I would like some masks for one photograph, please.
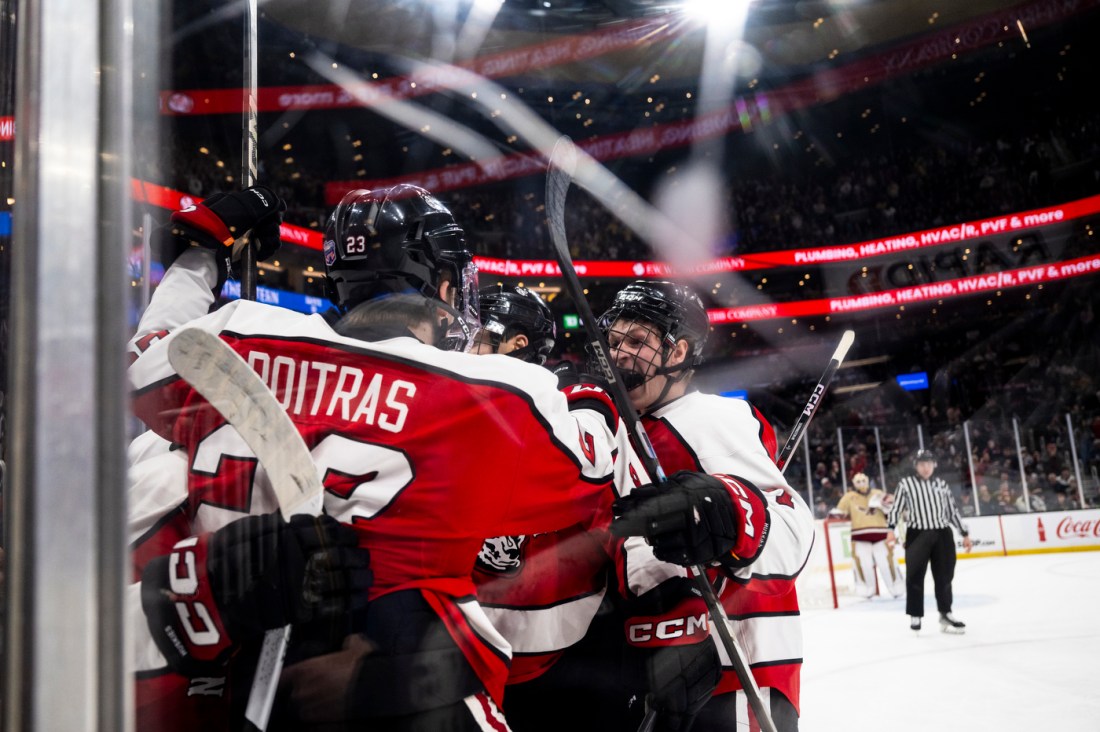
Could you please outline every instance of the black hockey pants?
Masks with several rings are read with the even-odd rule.
[[[942,614],[951,612],[953,599],[951,586],[956,563],[956,549],[951,528],[931,529],[921,529],[909,528],[906,535],[905,550],[906,576],[906,613],[911,616],[922,617],[924,613],[924,585],[926,571],[930,563],[933,579],[938,612]]]

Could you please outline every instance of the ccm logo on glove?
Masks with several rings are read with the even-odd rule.
[[[191,643],[196,646],[208,646],[218,644],[222,637],[222,631],[203,601],[194,597],[199,588],[200,583],[194,548],[200,537],[191,537],[175,544],[169,559],[169,587],[175,607],[183,628]]]
[[[628,642],[632,645],[640,647],[652,647],[698,643],[709,635],[708,615],[705,610],[700,613],[682,617],[658,618],[631,618],[626,627]]]

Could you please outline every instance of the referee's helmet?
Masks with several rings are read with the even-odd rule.
[[[935,454],[928,450],[918,450],[914,459],[914,464],[926,461],[931,461],[935,467],[936,461]]]

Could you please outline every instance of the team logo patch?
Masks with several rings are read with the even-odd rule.
[[[522,567],[522,551],[527,538],[524,534],[518,536],[504,536],[487,539],[479,552],[476,563],[481,570],[493,573],[514,573]]]
[[[325,239],[323,245],[323,251],[325,264],[330,267],[334,265],[336,261],[336,244],[334,240],[330,239]]]

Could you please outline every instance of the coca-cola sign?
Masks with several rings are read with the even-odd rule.
[[[1073,517],[1067,516],[1062,519],[1057,525],[1056,531],[1058,538],[1062,539],[1077,538],[1087,538],[1091,537],[1100,538],[1100,520],[1074,520]]]

